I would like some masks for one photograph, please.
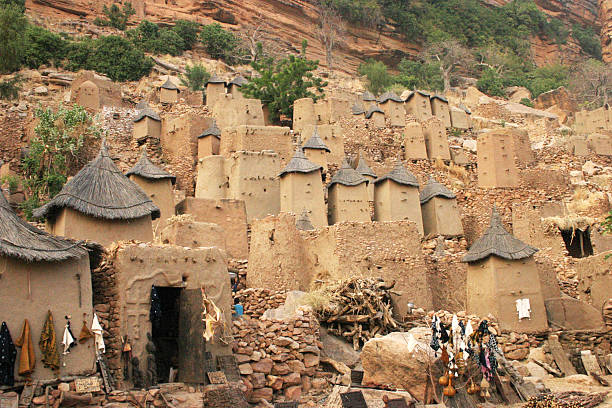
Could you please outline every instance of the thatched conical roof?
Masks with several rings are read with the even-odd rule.
[[[248,83],[248,80],[242,76],[240,75],[239,75],[233,79],[229,84],[230,85],[235,85],[239,87],[240,87]]]
[[[218,127],[215,120],[214,119],[211,125],[211,126],[204,130],[202,134],[197,137],[201,138],[212,135],[219,139],[221,135],[221,131]]]
[[[370,119],[375,112],[378,112],[384,114],[384,111],[379,107],[373,104],[374,105],[371,105],[365,115],[366,119]]]
[[[430,200],[435,197],[441,197],[449,199],[453,199],[456,198],[456,194],[442,184],[438,182],[431,176],[423,189],[420,193],[420,203],[424,204]]]
[[[166,82],[161,86],[161,88],[170,90],[174,90],[179,91],[179,88],[168,78]]]
[[[404,167],[400,161],[395,167],[392,171],[385,175],[375,180],[374,183],[377,184],[386,180],[390,180],[395,182],[399,184],[417,187],[419,187],[418,181],[415,176]]]
[[[301,147],[298,147],[295,152],[292,158],[287,165],[281,172],[279,175],[281,177],[286,174],[291,173],[310,173],[322,169],[322,166],[316,164],[312,162],[306,158]]]
[[[310,137],[302,147],[302,149],[309,149],[324,150],[328,152],[332,152],[331,151],[320,137],[318,131],[317,126],[315,126],[314,129],[312,136]]]
[[[300,230],[308,231],[309,230],[313,230],[315,229],[311,222],[310,218],[309,217],[308,212],[305,208],[302,213],[298,219],[296,221],[296,227]]]
[[[156,121],[161,121],[161,119],[157,112],[156,112],[151,108],[147,105],[147,106],[140,110],[137,115],[133,120],[134,123],[138,122],[146,117],[148,117]]]
[[[518,260],[528,258],[537,252],[537,249],[521,241],[505,230],[502,223],[501,218],[495,206],[492,213],[489,227],[485,233],[477,240],[473,243],[468,252],[462,261],[465,262],[476,262],[487,258],[493,255],[510,260]]]
[[[141,156],[138,162],[134,166],[134,167],[127,172],[126,176],[134,175],[139,176],[146,179],[153,180],[157,180],[170,179],[173,185],[176,181],[176,177],[162,169],[158,167],[149,160],[147,153],[146,148],[147,147],[143,146]]]
[[[431,100],[436,99],[438,99],[442,101],[443,102],[448,103],[448,99],[440,95],[437,94],[430,97]]]
[[[360,115],[365,113],[366,112],[364,107],[363,104],[359,103],[360,102],[355,102],[355,103],[352,107],[352,114],[355,115]]]
[[[364,101],[368,102],[372,101],[376,101],[376,99],[374,95],[370,92],[369,91],[365,91],[361,96],[361,99]]]
[[[329,188],[335,184],[339,184],[347,186],[356,186],[369,181],[358,172],[350,166],[346,158],[345,158],[340,169],[335,173],[330,182],[327,188]]]
[[[393,92],[386,92],[378,98],[378,102],[380,103],[384,103],[390,100],[395,102],[402,103],[403,103],[403,101],[398,95]]]
[[[225,81],[222,79],[216,74],[216,73],[212,75],[207,82],[208,85],[208,83],[213,84],[224,84],[225,86]]]
[[[356,170],[360,175],[366,176],[377,177],[373,170],[369,167],[367,163],[363,157],[360,157],[358,163]]]
[[[0,255],[28,262],[59,262],[71,259],[78,259],[88,255],[88,252],[81,243],[54,236],[36,228],[26,222],[17,215],[12,209],[0,190]]]
[[[51,201],[34,211],[34,217],[39,218],[53,218],[62,209],[67,207],[91,217],[112,220],[129,220],[151,215],[152,219],[160,217],[160,210],[137,184],[128,179],[115,165],[109,155],[104,141],[97,157],[81,169],[62,189]]]

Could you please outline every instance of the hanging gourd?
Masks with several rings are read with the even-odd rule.
[[[481,389],[480,396],[484,398],[489,398],[490,396],[490,394],[488,390],[490,386],[489,382],[483,376],[483,378],[480,385]]]
[[[449,381],[449,377],[446,373],[440,377],[438,381],[440,385],[444,386],[448,385]]]
[[[471,379],[470,378],[470,383],[467,389],[468,394],[472,394],[471,395],[478,393],[480,390],[480,386],[477,384]]]
[[[456,392],[455,388],[452,385],[452,377],[449,377],[448,386],[443,389],[443,394],[448,397],[452,397],[455,396]]]

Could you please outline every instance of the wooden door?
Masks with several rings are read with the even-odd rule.
[[[178,355],[179,368],[178,375],[180,382],[189,383],[204,384],[208,382],[206,371],[206,352],[206,343],[203,337],[202,306],[202,297],[200,289],[182,289],[180,298],[178,349],[179,357]]]

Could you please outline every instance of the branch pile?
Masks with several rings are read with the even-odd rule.
[[[607,393],[590,393],[575,391],[567,391],[569,392],[551,393],[543,394],[536,397],[532,397],[524,406],[524,408],[593,408],[600,404],[605,400]]]
[[[357,350],[377,334],[383,335],[398,329],[398,324],[392,316],[391,295],[390,291],[396,282],[389,285],[381,279],[367,278],[353,278],[348,280],[337,282],[321,290],[321,295],[326,298],[324,303],[313,307],[318,312],[320,324],[327,326],[329,333],[343,337],[353,344],[354,349]]]

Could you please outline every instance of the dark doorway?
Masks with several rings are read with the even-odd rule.
[[[153,341],[156,347],[156,353],[155,357],[157,368],[157,375],[159,383],[165,383],[170,381],[170,369],[178,370],[178,359],[179,353],[178,348],[180,297],[182,288],[156,286],[154,289],[157,293],[157,299],[158,305],[151,305],[156,308],[160,316],[150,323],[152,323],[152,335]]]
[[[590,228],[586,228],[585,230],[576,229],[560,230],[567,250],[570,256],[576,258],[581,258],[593,255],[593,250],[590,238]]]

